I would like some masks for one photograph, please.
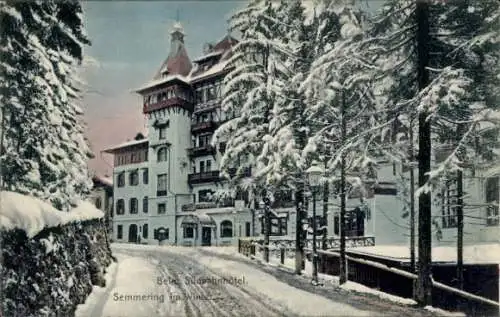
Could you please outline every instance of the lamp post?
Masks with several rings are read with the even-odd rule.
[[[267,194],[266,190],[263,190],[262,195],[262,200],[263,201],[259,202],[259,206],[264,210],[264,260],[265,262],[269,262],[269,238],[271,229],[270,222],[270,201],[268,197],[267,198]]]
[[[317,252],[316,239],[316,194],[319,188],[321,178],[324,172],[323,170],[316,161],[313,161],[311,167],[307,169],[306,173],[308,177],[309,185],[311,189],[313,201],[313,218],[312,222],[313,230],[313,253],[312,262],[313,266],[312,279],[313,277],[312,283],[317,286],[318,282],[318,256]]]

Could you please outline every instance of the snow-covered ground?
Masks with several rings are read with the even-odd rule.
[[[307,263],[303,276],[299,276],[286,272],[293,268],[293,259],[287,260],[281,270],[277,269],[277,262],[270,266],[262,266],[238,253],[235,247],[212,247],[200,248],[114,244],[112,248],[119,261],[115,273],[110,269],[108,286],[103,289],[96,289],[84,305],[80,305],[76,316],[136,317],[147,316],[319,316],[428,316],[443,315],[437,313],[404,305],[411,303],[378,294],[374,290],[365,289],[354,283],[349,283],[340,289],[335,277],[319,275],[325,286],[316,287],[310,284],[311,263]]]

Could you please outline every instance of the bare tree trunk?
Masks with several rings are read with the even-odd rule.
[[[325,227],[323,228],[322,245],[322,249],[325,250],[327,249],[327,239],[328,231],[327,233],[328,219],[328,212],[329,192],[329,186],[328,182],[325,182],[323,186],[323,223]],[[325,171],[327,167],[327,161],[325,158]]]
[[[346,192],[345,157],[344,153],[341,154],[340,181],[340,195],[341,199],[340,214],[340,269],[339,283],[344,284],[347,280],[346,256],[345,251],[346,234],[345,225],[346,203]],[[345,104],[345,95],[342,91],[341,112],[341,145],[343,145],[345,141],[346,133]]]
[[[410,171],[410,232],[410,264],[411,272],[415,272],[416,267],[415,262],[415,196],[414,198],[415,190],[415,179],[413,162],[414,160],[414,147],[413,124],[413,120],[411,120],[410,125],[409,145],[410,145],[409,149]]]
[[[457,283],[459,288],[463,289],[464,278],[463,273],[463,235],[464,237],[463,229],[464,225],[463,204],[463,173],[460,169],[457,173],[457,213]],[[457,130],[457,146],[459,146],[463,133],[462,129],[462,125],[458,125]],[[461,149],[458,149],[458,157],[461,162],[463,158]]]
[[[295,273],[300,275],[302,271],[304,258],[304,254],[302,238],[302,223],[304,206],[303,183],[300,183],[301,187],[296,193],[295,199],[296,203],[296,228],[295,251]]]
[[[424,306],[431,305],[432,293],[432,281],[431,276],[432,268],[432,264],[431,207],[431,196],[430,191],[419,195],[418,234],[418,275],[416,291],[416,300],[420,306]],[[419,90],[423,90],[428,85],[429,79],[428,69],[429,55],[429,10],[427,1],[417,0],[416,4],[417,34],[418,72],[418,82]],[[419,155],[418,159],[419,171],[419,187],[424,186],[428,180],[428,173],[431,167],[431,122],[427,120],[428,114],[426,110],[419,113]]]

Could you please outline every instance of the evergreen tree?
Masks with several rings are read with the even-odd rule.
[[[26,3],[7,1],[0,4],[0,23],[3,31],[0,38],[2,49],[0,58],[4,62],[0,65],[2,74],[1,89],[2,117],[1,162],[2,189],[28,194],[49,201],[58,209],[67,210],[79,199],[86,195],[91,187],[91,181],[87,171],[87,159],[92,155],[83,134],[83,127],[81,121],[82,110],[78,105],[80,98],[80,82],[76,75],[76,67],[81,63],[83,56],[83,45],[91,44],[83,30],[82,11],[79,2],[37,1]]]

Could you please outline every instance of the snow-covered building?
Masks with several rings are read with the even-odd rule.
[[[113,203],[113,180],[106,175],[102,176],[96,175],[92,177],[93,185],[91,193],[89,198],[93,203],[97,209],[99,209],[103,211],[105,215],[105,219],[108,230],[108,234],[112,232]]]
[[[180,24],[176,23],[171,33],[170,53],[150,82],[135,91],[144,97],[143,111],[148,121],[148,138],[130,141],[104,151],[114,155],[115,212],[113,237],[116,241],[150,243],[164,243],[180,245],[221,245],[233,243],[236,236],[250,236],[254,234],[252,213],[242,195],[222,202],[213,203],[209,196],[218,188],[226,186],[217,166],[224,143],[212,148],[211,137],[218,124],[226,119],[220,108],[221,82],[228,70],[226,65],[235,41],[229,34],[214,45],[206,47],[205,55],[191,62],[184,45],[184,34]]]

